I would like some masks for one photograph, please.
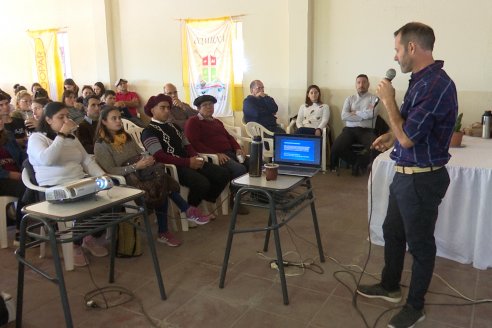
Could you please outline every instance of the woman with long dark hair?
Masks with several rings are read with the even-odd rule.
[[[308,134],[320,136],[322,135],[322,129],[327,126],[330,115],[330,110],[328,105],[323,103],[321,99],[321,89],[316,85],[310,85],[307,89],[306,94],[305,103],[301,105],[297,116],[296,125],[298,129],[297,133],[302,134]]]
[[[71,182],[79,180],[83,178],[88,174],[91,176],[100,176],[106,173],[101,169],[92,156],[87,153],[78,139],[73,134],[77,127],[77,124],[69,118],[68,110],[66,105],[60,102],[51,102],[46,105],[38,126],[37,131],[29,137],[28,146],[28,151],[29,161],[34,169],[36,179],[39,185],[47,187]],[[83,240],[82,246],[91,252],[91,254],[97,257],[107,256],[107,249],[101,246],[94,236],[86,236]],[[84,266],[88,264],[80,246],[80,242],[74,241],[74,266]]]
[[[94,149],[94,153],[97,161],[105,171],[111,174],[127,176],[130,173],[150,167],[156,162],[152,156],[143,157],[134,164],[130,165],[123,164],[129,159],[139,155],[142,151],[129,134],[124,131],[121,119],[121,114],[118,108],[114,107],[106,107],[101,113],[96,134],[96,141]],[[158,237],[157,241],[172,247],[178,246],[182,243],[168,230],[167,223],[167,217],[168,201],[166,197],[165,200],[161,206],[155,208],[158,225]],[[174,191],[168,195],[178,206],[181,211],[186,213],[188,220],[192,221],[198,224],[206,224],[209,220],[197,208],[191,206],[182,198],[178,192]]]

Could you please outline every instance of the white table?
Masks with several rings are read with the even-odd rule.
[[[43,277],[58,285],[67,328],[73,325],[60,257],[56,245],[70,243],[75,240],[79,240],[88,235],[111,228],[111,244],[109,278],[110,283],[114,283],[114,270],[116,247],[116,226],[122,222],[127,222],[139,216],[143,218],[144,228],[137,229],[146,234],[154,266],[157,282],[161,297],[164,301],[166,296],[150,224],[145,206],[135,206],[126,203],[138,199],[144,204],[143,191],[135,188],[116,186],[108,190],[101,191],[92,197],[74,202],[61,204],[44,201],[24,207],[23,212],[27,214],[22,219],[20,227],[20,246],[15,253],[19,262],[18,273],[17,302],[16,327],[22,327],[22,319],[25,265]],[[38,244],[42,242],[49,242],[51,249],[56,274],[53,275],[36,266],[25,257],[25,248],[31,244]],[[53,226],[58,222],[65,222],[77,219],[77,224],[65,230],[57,232]],[[34,230],[44,227],[47,232],[46,236],[40,234]],[[36,240],[26,245],[26,235]],[[132,212],[126,213],[124,209],[132,209]]]
[[[315,200],[311,183],[310,178],[293,176],[279,175],[277,180],[267,181],[264,174],[260,177],[250,177],[248,173],[233,180],[232,185],[240,188],[235,195],[234,206],[232,211],[228,236],[224,258],[219,283],[219,288],[224,288],[225,280],[232,243],[234,234],[265,231],[266,233],[263,250],[264,252],[268,251],[268,247],[270,235],[270,231],[273,231],[279,274],[283,297],[284,304],[288,305],[289,301],[280,240],[279,229],[295,217],[303,209],[309,206],[311,209],[313,224],[319,254],[320,262],[325,262],[314,201]],[[243,227],[236,228],[238,209],[240,204],[268,209],[269,213],[267,225],[247,228]],[[248,201],[242,198],[247,195],[253,193],[262,194],[267,203],[259,202],[253,199]],[[278,218],[276,213],[279,209],[284,212],[284,216]]]
[[[437,255],[449,259],[466,264],[472,263],[475,268],[484,270],[492,266],[492,139],[486,139],[464,136],[461,148],[450,148],[450,153],[452,157],[446,166],[450,176],[450,184],[446,194],[439,208],[439,214],[435,231],[437,250]],[[382,227],[387,209],[389,193],[389,186],[392,181],[394,173],[394,162],[389,157],[391,149],[375,158],[372,168],[372,187],[373,201],[372,208],[373,212],[370,227],[372,242],[379,245],[384,245]],[[371,208],[371,178],[368,182],[368,189],[369,215]]]

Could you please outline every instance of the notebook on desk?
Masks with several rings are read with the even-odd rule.
[[[322,136],[306,135],[280,134],[274,134],[274,155],[273,159],[274,163],[279,164],[278,174],[298,176],[312,177],[321,169],[322,153]]]

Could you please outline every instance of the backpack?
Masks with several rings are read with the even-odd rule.
[[[140,226],[141,224],[140,217],[138,217],[129,222],[123,222],[118,224],[118,229],[116,248],[116,256],[121,258],[125,258],[134,257],[142,255],[141,237],[137,229],[133,224]]]

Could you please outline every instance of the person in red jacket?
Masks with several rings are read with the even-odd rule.
[[[227,169],[205,161],[197,153],[178,126],[172,123],[168,122],[172,101],[171,97],[162,94],[150,97],[146,105],[144,106],[145,112],[152,119],[148,126],[143,130],[141,139],[145,147],[157,162],[172,164],[176,166],[180,184],[187,186],[190,190],[188,197],[188,203],[193,206],[197,207],[203,199],[209,202],[215,202],[217,198],[230,180],[230,175]]]
[[[214,109],[214,105],[217,101],[216,98],[210,95],[202,95],[195,99],[194,104],[199,111],[198,115],[188,119],[185,124],[185,134],[187,138],[196,151],[200,153],[210,153],[218,156],[220,166],[227,168],[233,179],[245,174],[248,170],[247,166],[247,161],[245,161],[245,154],[233,136],[228,133],[221,121],[213,117]],[[241,207],[238,214],[248,214],[246,207]],[[232,190],[233,194],[236,191]]]
[[[202,95],[195,99],[194,104],[197,108],[199,112],[197,116],[192,117],[187,120],[185,126],[185,135],[197,152],[202,153],[209,153],[218,155],[220,165],[225,167],[230,171],[232,178],[239,177],[247,172],[244,159],[245,154],[233,136],[228,133],[221,121],[213,117],[214,109],[214,105],[217,101],[216,98],[210,95]]]

